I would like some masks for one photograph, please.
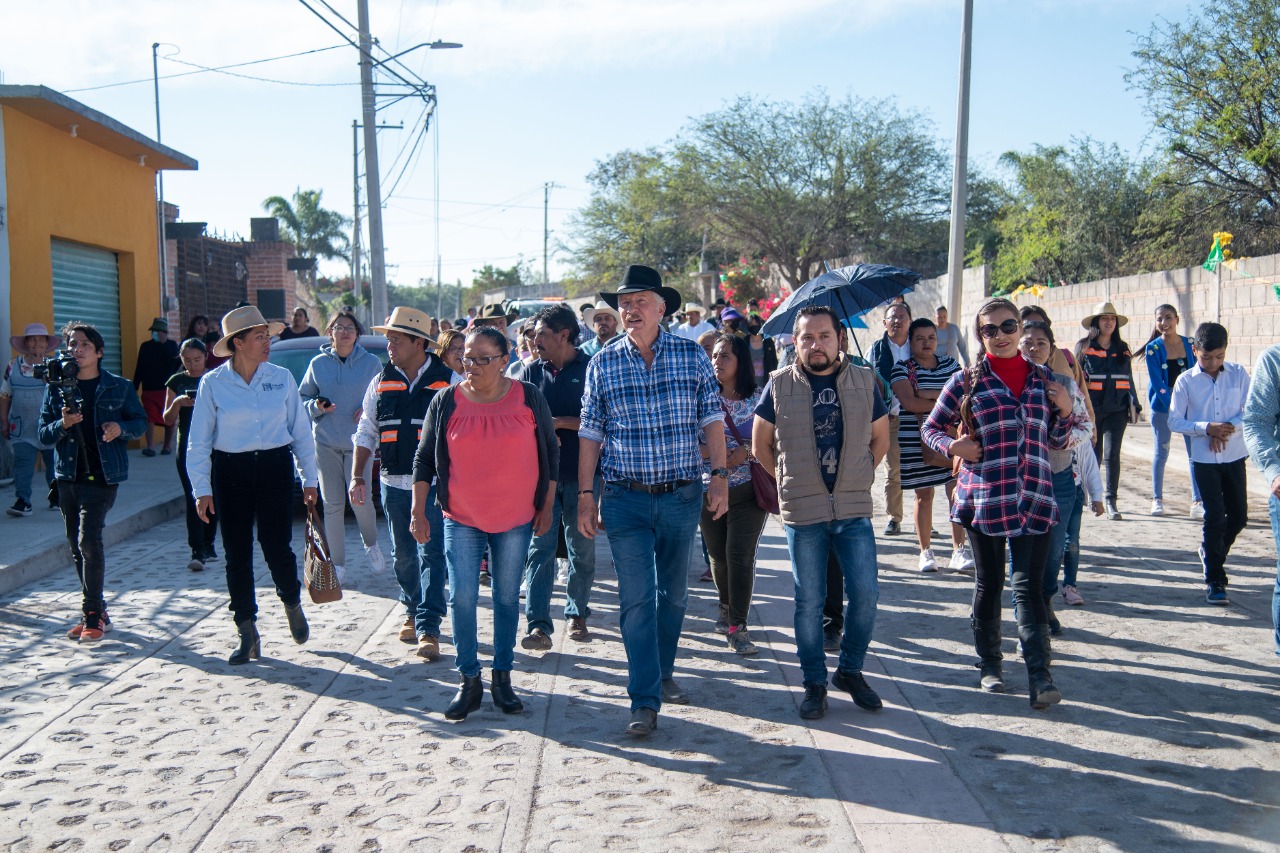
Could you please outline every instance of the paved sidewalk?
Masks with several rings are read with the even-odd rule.
[[[515,684],[526,713],[508,718],[488,705],[459,725],[441,718],[456,684],[450,661],[421,663],[394,636],[402,619],[392,580],[354,565],[343,602],[307,608],[314,630],[307,646],[294,646],[264,570],[258,578],[264,660],[234,669],[224,662],[235,638],[220,570],[189,574],[181,519],[154,526],[109,549],[108,595],[116,629],[97,647],[82,648],[62,638],[79,602],[71,569],[21,587],[0,604],[0,663],[0,846],[5,849],[334,850],[966,850],[1274,850],[1280,834],[1280,661],[1270,649],[1270,591],[1276,562],[1268,529],[1251,526],[1232,555],[1232,608],[1206,606],[1193,564],[1198,526],[1181,518],[1152,519],[1133,512],[1122,522],[1086,519],[1085,608],[1058,608],[1068,632],[1055,645],[1055,676],[1067,700],[1045,714],[1028,710],[1025,673],[1011,640],[1005,640],[1007,695],[978,692],[967,623],[971,577],[916,574],[913,534],[880,540],[881,612],[866,674],[887,705],[872,715],[834,691],[827,718],[811,725],[797,719],[799,672],[792,641],[789,567],[782,530],[772,523],[762,540],[753,620],[760,656],[735,658],[713,631],[715,593],[691,566],[690,604],[676,673],[694,704],[665,707],[655,736],[639,742],[620,734],[628,713],[613,571],[603,550],[589,644],[568,642],[558,621],[554,650],[536,656],[517,649]],[[481,621],[482,660],[492,625],[484,608]]]

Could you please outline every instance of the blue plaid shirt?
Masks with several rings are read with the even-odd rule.
[[[718,386],[709,357],[697,343],[661,331],[653,346],[654,360],[650,369],[629,336],[611,343],[592,358],[587,370],[578,436],[602,444],[601,468],[605,481],[631,480],[649,484],[700,479],[703,468],[698,436],[704,427],[724,420]]]

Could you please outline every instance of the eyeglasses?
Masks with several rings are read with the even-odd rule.
[[[356,333],[356,327],[349,325],[335,325],[331,328],[334,333],[345,334]]]
[[[464,357],[460,360],[465,367],[477,366],[486,366],[495,360],[504,357],[495,355],[496,356],[474,357]]]
[[[1008,336],[1016,334],[1020,327],[1020,322],[1015,319],[1008,319],[998,325],[992,324],[984,324],[978,329],[983,337],[989,339],[995,338],[999,333]]]

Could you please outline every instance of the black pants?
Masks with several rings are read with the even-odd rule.
[[[824,631],[842,631],[844,626],[845,601],[844,596],[844,576],[834,551],[828,553],[826,586],[827,595],[823,610]]]
[[[270,450],[239,453],[213,452],[212,474],[215,508],[220,516],[230,608],[237,623],[256,618],[257,609],[253,564],[253,544],[254,526],[280,601],[289,606],[299,604],[301,591],[296,558],[291,548],[294,495],[292,456],[288,446]]]
[[[186,470],[186,458],[185,447],[180,447],[177,457],[176,465],[182,486],[186,512],[186,522],[188,545],[193,552],[202,553],[214,545],[216,535],[218,515],[212,514],[208,523],[201,521],[196,511],[196,507],[192,492],[192,486]]]
[[[708,550],[714,581],[718,591],[720,604],[729,609],[728,625],[742,627],[746,625],[753,591],[757,546],[768,513],[756,503],[754,488],[751,482],[731,487],[728,492],[729,510],[717,520],[704,504],[700,521],[701,531]]]
[[[64,518],[66,534],[81,585],[83,613],[95,612],[101,614],[105,611],[104,590],[105,558],[102,534],[107,513],[113,507],[119,485],[97,485],[56,480],[58,492],[58,504]]]
[[[972,609],[973,618],[984,621],[999,620],[1006,567],[1006,541],[1012,558],[1012,588],[1019,626],[1047,624],[1048,617],[1043,590],[1043,580],[1051,536],[1049,532],[1034,536],[992,537],[967,526],[975,564],[975,588]]]
[[[1105,484],[1105,499],[1114,503],[1117,497],[1120,472],[1121,448],[1124,434],[1128,421],[1128,412],[1125,410],[1104,415],[1099,415],[1096,422],[1097,440],[1094,446],[1095,455],[1100,467],[1105,464],[1106,477]]]
[[[1237,536],[1247,525],[1247,489],[1246,458],[1232,462],[1215,464],[1196,462],[1193,467],[1193,473],[1200,491],[1205,513],[1203,524],[1204,583],[1226,585],[1228,581],[1224,566],[1226,558]]]

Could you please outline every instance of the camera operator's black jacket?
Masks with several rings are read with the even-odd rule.
[[[100,369],[100,378],[95,401],[84,401],[83,406],[93,405],[98,445],[107,484],[115,484],[126,480],[128,475],[127,442],[142,436],[146,431],[147,417],[132,383],[124,378]],[[38,436],[43,444],[54,444],[55,476],[58,480],[75,481],[79,448],[75,437],[80,431],[69,433],[62,426],[63,391],[52,385],[46,388]],[[111,443],[103,442],[101,433],[102,427],[111,421],[120,424],[121,435]]]

